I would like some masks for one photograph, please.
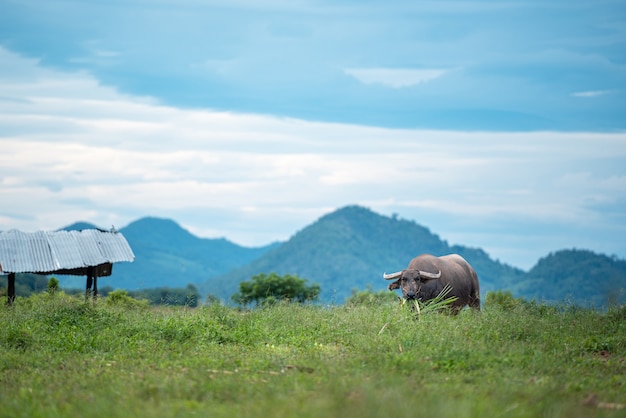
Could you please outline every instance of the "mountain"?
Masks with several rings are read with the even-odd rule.
[[[414,222],[380,215],[360,206],[348,206],[322,217],[311,225],[296,233],[290,240],[271,250],[249,264],[218,277],[211,279],[200,285],[200,292],[212,294],[227,300],[238,290],[238,284],[260,273],[294,274],[320,285],[322,290],[320,298],[323,302],[343,303],[353,289],[363,289],[370,286],[375,290],[385,289],[388,284],[382,277],[383,273],[397,271],[405,268],[413,257],[422,253],[441,255],[456,252],[465,257],[475,268],[480,278],[482,292],[503,288],[520,281],[525,273],[521,270],[493,260],[483,250],[456,245],[452,246],[424,227]]]
[[[93,224],[85,222],[79,221],[67,226],[63,228],[61,228],[61,230],[70,231],[75,231],[73,230],[79,231],[87,229],[97,229],[102,230],[104,229],[100,228]]]
[[[403,270],[414,256],[424,253],[439,255],[459,253],[469,261],[478,273],[482,295],[491,290],[509,290],[517,297],[542,301],[571,301],[583,306],[606,306],[607,302],[626,303],[626,261],[584,250],[561,250],[544,257],[528,272],[494,260],[482,249],[449,244],[431,231],[413,221],[379,215],[364,207],[347,206],[326,215],[296,233],[288,241],[255,248],[242,247],[225,239],[205,239],[196,237],[171,220],[150,217],[142,218],[120,229],[136,255],[135,263],[115,263],[112,276],[100,279],[99,285],[130,289],[162,287],[184,287],[190,283],[195,284],[203,295],[211,294],[230,302],[230,296],[238,291],[239,283],[261,273],[294,274],[321,285],[321,302],[343,303],[353,289],[386,289],[388,282],[382,279],[382,273]],[[85,287],[85,278],[63,278],[62,287]],[[77,223],[63,229],[97,228],[93,224]]]
[[[277,245],[273,244],[267,246],[255,248],[242,247],[223,238],[217,239],[198,238],[171,220],[151,217],[144,217],[119,230],[127,240],[135,255],[135,261],[131,263],[115,263],[112,276],[100,278],[99,285],[132,290],[141,288],[168,287],[185,287],[188,283],[198,284],[212,277],[223,274],[237,267],[249,263]],[[64,278],[61,285],[69,287],[83,287],[85,278]],[[79,222],[62,229],[98,229],[95,225]]]
[[[530,299],[555,302],[560,301],[570,301],[583,306],[590,306],[599,307],[608,304],[626,303],[626,296],[623,292],[626,288],[626,261],[585,250],[570,249],[558,251],[540,259],[536,265],[527,273],[525,279],[519,289],[519,293]]]

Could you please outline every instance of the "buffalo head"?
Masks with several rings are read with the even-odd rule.
[[[384,274],[383,278],[387,280],[397,279],[388,286],[389,290],[401,289],[405,299],[410,300],[419,299],[422,293],[422,286],[431,280],[438,279],[441,277],[441,271],[433,273],[412,269],[407,269],[394,273],[388,274]]]

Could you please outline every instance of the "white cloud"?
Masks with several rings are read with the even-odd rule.
[[[588,98],[592,98],[607,95],[612,93],[612,91],[610,90],[594,90],[590,91],[586,91],[576,92],[572,93],[572,96],[575,97]]]
[[[411,87],[434,80],[441,77],[450,71],[449,69],[414,69],[374,68],[350,68],[343,71],[354,78],[365,84],[381,84],[393,88],[402,88]]]
[[[31,75],[16,82],[0,72],[0,86],[8,86],[15,101],[0,101],[0,230],[15,228],[25,230],[54,229],[79,220],[120,227],[144,215],[171,217],[194,232],[224,236],[246,245],[258,245],[285,238],[330,210],[348,204],[362,204],[387,215],[394,212],[424,224],[444,237],[485,237],[489,242],[460,242],[489,248],[497,255],[501,236],[519,232],[506,231],[507,225],[524,221],[589,227],[587,233],[611,221],[588,203],[601,202],[624,217],[626,164],[609,165],[606,161],[626,161],[626,134],[532,132],[528,133],[431,131],[387,129],[204,110],[190,110],[164,106],[151,99],[126,96],[102,86],[86,73],[63,73],[39,68],[35,62],[0,51],[13,69]],[[613,252],[623,251],[620,227],[614,227]],[[502,235],[484,233],[497,218]],[[583,247],[569,236],[559,241]],[[529,248],[518,248],[525,258]],[[520,264],[518,259],[503,260]]]

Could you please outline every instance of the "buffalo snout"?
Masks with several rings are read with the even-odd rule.
[[[417,298],[417,294],[414,292],[406,292],[404,296],[405,296],[405,299],[410,300],[416,300]]]

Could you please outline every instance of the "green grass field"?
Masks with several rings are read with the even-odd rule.
[[[532,304],[486,306],[481,313],[463,311],[457,317],[436,312],[417,314],[397,303],[328,307],[282,304],[244,312],[220,305],[198,308],[157,308],[100,302],[96,305],[61,294],[19,298],[12,307],[0,307],[0,366],[1,372],[0,417],[118,417],[139,416],[162,417],[202,416],[221,417],[509,417],[625,417],[626,408],[626,306],[602,312],[572,307],[554,307]]]

